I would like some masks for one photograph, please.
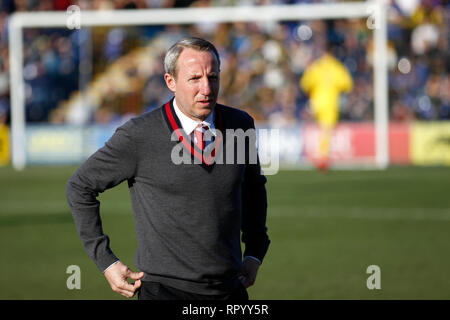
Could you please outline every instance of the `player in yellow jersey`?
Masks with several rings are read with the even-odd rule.
[[[10,140],[9,129],[6,123],[7,112],[0,104],[0,166],[6,165],[9,163],[10,159]]]
[[[347,93],[351,91],[353,87],[353,81],[349,72],[343,64],[332,55],[330,51],[328,51],[309,66],[305,71],[300,81],[300,86],[305,93],[309,95],[312,112],[321,130],[318,154],[319,158],[317,159],[316,166],[322,170],[327,170],[330,164],[330,157],[331,141],[333,130],[339,119],[339,98],[342,93]]]

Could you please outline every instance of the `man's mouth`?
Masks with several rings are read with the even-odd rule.
[[[197,102],[203,105],[209,105],[211,102],[211,100],[200,100]]]

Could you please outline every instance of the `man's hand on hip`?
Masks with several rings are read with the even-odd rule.
[[[130,298],[134,296],[137,290],[142,284],[140,279],[144,276],[144,272],[132,272],[126,265],[119,261],[106,270],[104,274],[112,289],[114,291],[128,298]],[[126,280],[129,278],[136,281],[131,284]]]
[[[246,288],[247,288],[253,285],[256,279],[257,274],[260,263],[256,260],[252,258],[248,257],[246,257],[243,262],[241,272],[239,278],[244,286]]]

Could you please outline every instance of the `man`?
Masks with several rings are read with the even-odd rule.
[[[211,43],[199,38],[187,38],[176,43],[167,52],[164,63],[166,84],[174,94],[174,98],[158,109],[131,120],[118,129],[108,142],[85,162],[67,182],[67,197],[79,235],[89,255],[104,274],[113,290],[129,298],[139,291],[139,299],[210,299],[215,300],[248,299],[246,288],[254,283],[259,266],[270,244],[265,227],[267,204],[265,186],[266,179],[261,173],[259,162],[223,163],[206,160],[203,156],[210,147],[212,156],[226,153],[230,144],[223,132],[228,129],[254,129],[253,119],[245,112],[216,103],[220,84],[220,59],[217,50]],[[134,273],[114,255],[109,245],[109,238],[103,233],[99,211],[98,193],[117,185],[124,180],[128,181],[134,214],[138,245],[134,264],[142,271]],[[181,143],[195,161],[176,165],[172,160],[174,147]],[[218,137],[213,142],[203,138],[207,132]],[[241,252],[240,231],[245,245],[244,260]],[[248,143],[245,149],[247,153],[256,147]],[[127,279],[135,280],[131,285]],[[223,139],[223,144],[215,143]]]
[[[332,134],[339,118],[339,110],[338,101],[341,93],[347,93],[351,91],[353,87],[353,81],[350,74],[343,64],[332,55],[331,49],[328,45],[327,52],[309,66],[304,73],[300,81],[300,87],[309,95],[312,112],[321,129],[318,153],[318,157],[316,165],[319,170],[327,170],[330,164],[330,155]]]

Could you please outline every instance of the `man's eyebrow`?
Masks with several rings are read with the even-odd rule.
[[[189,74],[189,77],[200,77],[203,75],[200,73],[193,73]],[[206,75],[209,76],[217,76],[218,74],[218,72],[214,71],[210,72]]]

